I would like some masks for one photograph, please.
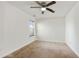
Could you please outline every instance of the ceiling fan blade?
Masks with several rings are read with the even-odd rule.
[[[42,7],[44,6],[40,3],[41,2],[36,1],[36,3]]]
[[[51,12],[54,13],[55,11],[49,8],[47,8],[45,9]]]
[[[56,1],[53,1],[51,2],[46,5],[47,7],[56,3]]]
[[[29,7],[32,8],[42,8],[40,7]]]

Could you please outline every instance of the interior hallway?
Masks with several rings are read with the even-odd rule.
[[[36,41],[34,42],[29,45],[24,47],[19,50],[18,50],[11,54],[5,57],[6,58],[77,58],[77,54],[76,56],[69,47],[64,43],[55,43],[43,41]]]

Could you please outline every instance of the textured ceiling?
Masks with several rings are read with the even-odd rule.
[[[44,15],[41,14],[41,9],[39,8],[29,8],[32,6],[40,6],[33,1],[22,1],[24,2],[21,1],[19,2],[7,2],[14,6],[18,8],[26,13],[28,13],[30,15],[36,15],[37,18],[52,17],[64,17],[72,8],[76,3],[75,1],[56,1],[56,4],[55,4],[51,6],[48,7],[52,9],[55,10],[55,13],[52,13],[48,11],[47,12],[46,10]],[[47,3],[51,2],[49,1],[45,2]]]

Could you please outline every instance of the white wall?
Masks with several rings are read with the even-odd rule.
[[[3,18],[4,12],[4,6],[2,2],[0,2],[0,53],[2,51],[2,47],[3,39],[3,22],[4,16]]]
[[[34,39],[28,37],[29,33],[30,33],[29,28],[28,22],[31,18],[32,20],[32,17],[22,11],[17,8],[12,6],[7,3],[4,3],[3,5],[0,5],[0,11],[1,13],[0,14],[1,18],[0,16],[0,21],[4,20],[4,23],[0,23],[4,25],[5,26],[0,27],[0,28],[4,27],[4,34],[3,32],[4,36],[4,38],[3,40],[1,34],[2,36],[2,31],[0,34],[1,38],[0,36],[0,46],[1,48],[0,53],[0,57],[2,57],[20,48],[23,46],[28,44],[34,40]],[[2,10],[3,6],[4,4],[4,10],[3,8]],[[0,29],[1,32],[3,29]],[[2,39],[3,41],[1,44]],[[4,11],[4,16],[3,14]]]
[[[66,18],[65,22],[66,24],[66,42],[71,49],[78,55],[79,55],[79,2],[78,2],[67,15]]]
[[[64,42],[65,40],[65,27],[64,23],[65,25],[64,18],[59,17],[61,18],[58,17],[58,18],[53,17],[55,18],[49,18],[39,19],[37,22],[37,35],[39,39],[40,40],[52,42]]]

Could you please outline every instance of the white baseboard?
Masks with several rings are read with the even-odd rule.
[[[74,50],[68,43],[65,44],[68,46],[79,58],[79,53]]]
[[[2,53],[2,55],[0,55],[0,58],[4,57],[8,55],[21,48],[30,44],[35,41],[36,41],[36,39],[32,39],[32,40],[28,42],[25,44],[24,44],[17,48],[13,50],[9,51],[5,52],[7,53]]]
[[[66,42],[64,41],[52,41],[42,40],[38,39],[38,41],[41,41],[52,42],[64,43]]]

